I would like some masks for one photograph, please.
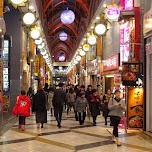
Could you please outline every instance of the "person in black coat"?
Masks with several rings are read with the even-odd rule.
[[[63,88],[63,83],[59,83],[59,89],[56,89],[54,93],[53,99],[52,103],[53,101],[54,111],[54,115],[58,124],[57,123],[58,128],[61,128],[61,122],[62,118],[63,108],[66,98],[66,93],[63,89],[62,86]]]
[[[90,96],[92,93],[92,86],[90,85],[88,85],[88,88],[86,92],[85,91],[85,96],[88,102],[89,102],[90,98]]]
[[[32,111],[36,113],[36,121],[38,129],[40,126],[40,122],[41,124],[41,128],[43,128],[43,124],[46,123],[47,123],[47,98],[45,93],[41,85],[40,87],[39,85],[37,93],[34,95],[33,107]]]

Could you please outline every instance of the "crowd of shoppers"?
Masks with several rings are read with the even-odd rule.
[[[116,140],[117,145],[120,146],[120,142],[118,138],[118,125],[120,121],[124,111],[126,110],[126,106],[124,100],[120,98],[120,91],[118,90],[117,89],[113,95],[110,89],[107,90],[106,94],[102,97],[98,90],[94,89],[91,85],[87,85],[89,86],[85,92],[85,87],[84,85],[78,86],[70,85],[66,85],[62,83],[59,83],[58,86],[54,87],[55,86],[50,86],[46,83],[44,87],[44,88],[40,85],[36,94],[33,93],[32,88],[29,88],[29,89],[26,96],[26,91],[22,90],[20,95],[18,97],[17,95],[16,104],[13,110],[13,114],[19,116],[19,129],[25,130],[25,123],[26,117],[30,116],[30,107],[32,108],[32,112],[35,112],[36,118],[37,128],[43,128],[45,123],[47,123],[47,111],[50,111],[51,116],[54,116],[56,119],[58,128],[62,128],[61,127],[62,116],[63,110],[66,110],[67,115],[69,115],[69,113],[72,109],[74,112],[76,121],[79,121],[79,124],[82,125],[84,124],[86,116],[89,113],[92,118],[93,122],[93,126],[97,126],[96,125],[97,116],[100,115],[101,111],[103,112],[103,115],[105,119],[105,125],[107,125],[107,118],[110,117],[110,125],[113,126],[113,132],[112,139],[110,139],[114,142]]]

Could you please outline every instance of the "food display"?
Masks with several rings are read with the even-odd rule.
[[[129,81],[134,80],[132,81],[136,80],[136,76],[135,73],[131,72],[126,72],[128,73],[123,74],[123,80],[128,80]]]
[[[130,128],[131,127],[132,128],[133,127],[137,128],[141,128],[143,125],[143,118],[139,116],[134,116],[131,118],[130,119],[128,123]]]

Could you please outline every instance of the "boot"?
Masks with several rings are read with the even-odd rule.
[[[116,142],[118,147],[122,145],[121,144],[118,137],[116,137]]]

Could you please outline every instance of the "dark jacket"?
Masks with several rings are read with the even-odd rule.
[[[57,89],[56,89],[54,93],[53,99],[52,103],[53,101],[53,105],[55,109],[58,108],[63,109],[63,106],[65,102],[66,98],[66,92],[61,88]]]
[[[100,105],[101,107],[100,102],[100,98],[101,97],[97,96],[90,95],[90,103],[89,101],[90,105],[89,103],[91,115],[94,116],[100,115]]]
[[[90,99],[90,95],[92,94],[92,91],[88,90],[87,90],[85,94],[85,96],[89,103]]]
[[[45,92],[42,90],[38,91],[34,96],[33,109],[32,111],[35,112],[33,111],[39,112],[46,111],[47,100]]]

